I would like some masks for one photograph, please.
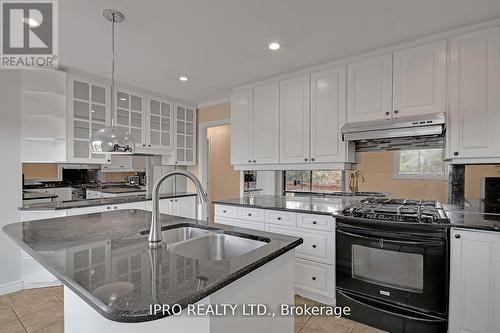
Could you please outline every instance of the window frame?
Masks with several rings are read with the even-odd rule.
[[[393,174],[393,179],[404,179],[427,180],[446,180],[448,177],[448,163],[444,159],[444,148],[426,148],[422,149],[414,149],[418,151],[425,150],[442,149],[443,163],[444,165],[443,174],[436,175],[430,174],[399,174],[400,162],[400,154],[403,150],[395,151],[394,157]]]

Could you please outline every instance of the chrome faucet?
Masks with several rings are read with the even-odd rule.
[[[150,230],[148,239],[150,247],[160,247],[162,242],[161,227],[161,217],[159,209],[159,192],[161,184],[169,177],[178,175],[187,177],[189,179],[194,183],[197,193],[197,207],[195,217],[197,219],[201,207],[208,202],[208,196],[199,179],[191,173],[183,170],[172,170],[159,178],[153,185],[152,196],[152,216]]]

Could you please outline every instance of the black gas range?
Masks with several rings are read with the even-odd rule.
[[[352,319],[391,332],[447,332],[449,257],[449,221],[440,202],[426,200],[410,200],[385,198],[370,198],[345,208],[337,218],[336,239],[336,271],[337,305],[350,306]]]

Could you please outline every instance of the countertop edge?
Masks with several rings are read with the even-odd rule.
[[[215,200],[211,202],[214,204],[227,205],[232,206],[247,207],[261,209],[267,209],[271,210],[284,211],[300,213],[309,214],[328,216],[337,216],[339,215],[334,213],[328,212],[323,212],[307,210],[300,209],[282,208],[266,206],[258,205],[250,205],[238,203],[227,202]]]
[[[138,323],[161,319],[170,316],[170,314],[166,314],[129,316],[129,312],[117,311],[108,307],[98,299],[87,291],[81,288],[69,277],[51,268],[42,257],[38,256],[32,249],[23,242],[18,240],[15,235],[11,234],[6,227],[8,225],[4,225],[1,230],[23,250],[35,259],[41,265],[62,282],[64,286],[69,288],[91,307],[104,317],[114,322],[131,323]],[[205,290],[194,294],[188,298],[184,298],[180,302],[168,305],[180,304],[182,311],[190,304],[193,304],[223,288],[233,282],[266,264],[276,258],[288,252],[303,243],[302,237],[296,240],[268,255],[250,264],[239,270],[234,272],[221,281],[214,284]]]

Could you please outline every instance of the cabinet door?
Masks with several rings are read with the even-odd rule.
[[[280,163],[308,163],[310,152],[310,78],[309,75],[280,82]]]
[[[311,162],[346,162],[346,143],[342,141],[340,130],[345,123],[346,119],[346,68],[342,67],[311,74]]]
[[[108,159],[106,154],[91,154],[89,145],[90,139],[95,132],[110,124],[110,119],[109,87],[108,85],[76,77],[70,75],[68,81],[68,156],[69,162],[84,163],[108,163]]]
[[[274,83],[269,85],[254,88],[253,95],[253,162],[259,164],[279,163],[279,83]]]
[[[195,157],[196,151],[196,112],[195,108],[186,105],[176,104],[176,140],[175,138],[176,146],[176,157],[175,164],[180,165],[195,165],[196,161]]]
[[[153,148],[151,149],[169,150],[172,148],[173,136],[173,127],[174,123],[173,118],[173,110],[172,103],[161,99],[150,97],[152,98],[148,98],[148,123],[146,127],[147,140],[143,147]]]
[[[500,332],[500,318],[498,314],[500,310],[500,233],[454,229],[451,234],[450,287],[450,300],[449,333],[456,333],[477,332],[486,333]]]
[[[188,197],[183,197],[175,198],[174,203],[175,201],[176,209],[176,214],[174,215],[194,219],[196,214],[196,196],[190,196]]]
[[[253,159],[253,92],[252,89],[235,93],[231,97],[231,164],[235,165],[248,164],[252,163]]]
[[[382,119],[390,119],[392,110],[392,54],[370,59],[348,65],[348,81],[347,122],[379,120]]]
[[[499,66],[500,53],[499,48],[500,33],[499,28],[495,28],[474,32],[452,38],[450,42],[451,63],[450,84],[450,111],[448,115],[449,135],[449,154],[451,158],[477,158],[500,157],[500,133],[498,129],[500,125],[499,82],[500,75]]]
[[[394,53],[393,96],[393,117],[419,115],[446,111],[446,40]]]
[[[125,128],[133,137],[137,148],[142,147],[145,141],[144,138],[145,129],[144,104],[144,97],[129,91],[119,88],[116,92],[115,107],[116,105],[115,118],[116,126]]]

